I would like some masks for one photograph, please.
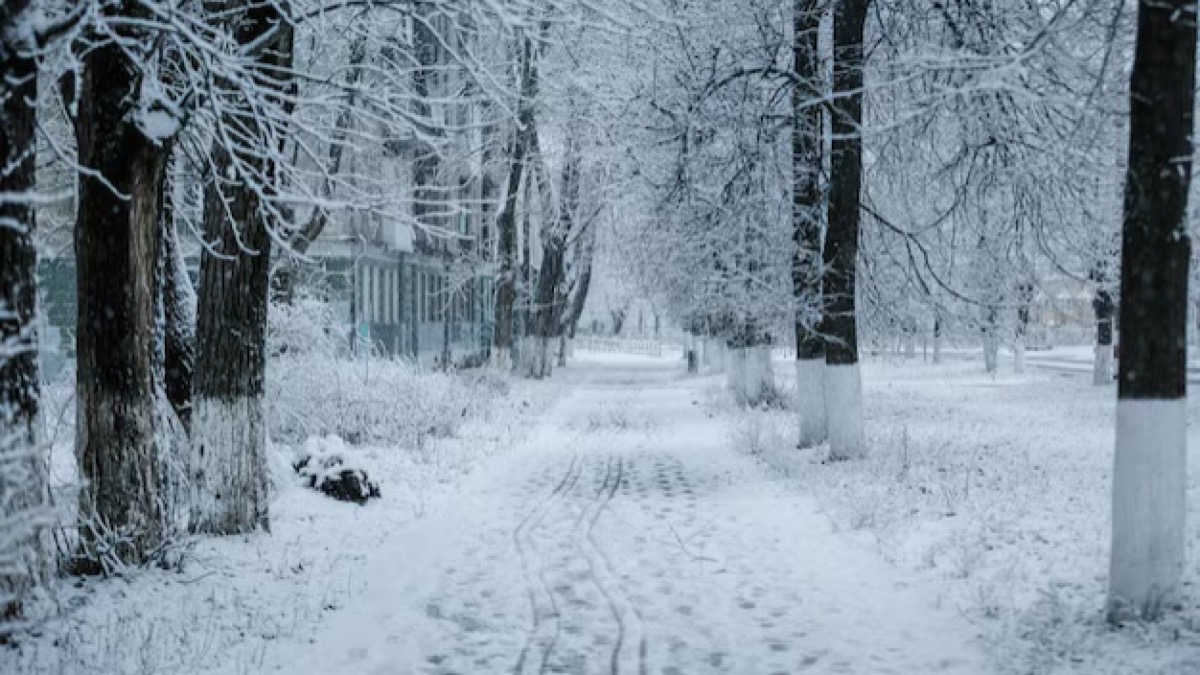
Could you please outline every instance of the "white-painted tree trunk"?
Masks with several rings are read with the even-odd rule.
[[[769,346],[755,346],[746,348],[728,349],[729,365],[727,372],[727,382],[736,402],[741,406],[752,407],[758,406],[775,393],[775,388],[773,372],[771,366],[771,351]]]
[[[1025,339],[1022,337],[1017,337],[1014,346],[1014,369],[1015,373],[1020,374],[1024,373],[1026,369],[1026,352]]]
[[[709,364],[712,372],[721,373],[728,371],[727,364],[728,359],[727,351],[724,344],[720,339],[710,338],[706,341]]]
[[[491,361],[493,368],[501,372],[508,372],[513,369],[512,354],[510,349],[502,347],[493,347],[491,355]]]
[[[942,338],[940,331],[936,331],[933,337],[932,364],[942,364]]]
[[[265,526],[267,522],[268,480],[266,449],[265,403],[262,396],[242,396],[229,399],[198,398],[193,401],[191,457],[188,463],[191,515],[190,526],[193,531],[224,533],[246,531],[245,524],[251,523]],[[246,492],[230,493],[230,487],[245,488]]]
[[[822,357],[817,359],[805,359],[796,361],[797,410],[799,418],[799,446],[803,448],[813,447],[827,441],[828,425],[826,405],[826,360]]]
[[[828,433],[830,448],[830,458],[834,460],[849,460],[863,457],[866,453],[863,419],[863,405],[860,367],[858,363],[848,365],[828,364],[825,371],[826,401]]]
[[[1094,349],[1094,362],[1093,381],[1096,386],[1105,386],[1112,385],[1114,381],[1113,372],[1114,367],[1112,349],[1112,345],[1103,345],[1097,344]]]
[[[914,359],[916,354],[916,338],[914,333],[906,332],[903,336],[904,354],[906,359]]]
[[[1109,612],[1116,616],[1155,618],[1165,609],[1178,601],[1186,547],[1185,525],[1187,477],[1186,465],[1187,443],[1186,439],[1187,399],[1167,400],[1126,399],[1117,402],[1117,434],[1113,481],[1113,544],[1110,571]]]
[[[994,335],[985,335],[983,347],[985,371],[989,374],[995,374],[998,369],[999,341]]]
[[[727,387],[738,404],[745,405],[744,393],[746,384],[747,352],[745,348],[725,350],[725,369]]]

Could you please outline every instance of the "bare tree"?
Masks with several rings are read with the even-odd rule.
[[[1187,294],[1190,254],[1187,209],[1192,167],[1197,33],[1196,6],[1192,0],[1141,0],[1138,4],[1137,44],[1131,79],[1131,113],[1122,234],[1120,344],[1116,453],[1113,477],[1113,524],[1108,606],[1109,620],[1120,621],[1132,617],[1154,620],[1178,603],[1186,549],[1186,376]]]
[[[820,102],[825,98],[825,77],[819,47],[820,28],[826,5],[824,0],[797,0],[794,4],[793,70],[796,78],[792,92],[793,119],[792,152],[793,189],[792,210],[795,250],[792,270],[796,309],[795,322],[797,398],[800,421],[800,447],[809,447],[822,443],[827,435],[825,376],[825,343],[818,329],[821,314],[807,310],[820,307],[822,272],[822,237],[824,226],[824,201],[820,181],[823,164],[824,137]]]
[[[38,378],[36,317],[35,180],[36,159],[35,118],[38,82],[37,45],[30,0],[19,0],[0,6],[0,643],[5,633],[4,623],[20,615],[25,595],[39,579],[45,551],[39,550],[40,533],[48,523],[45,460],[41,453],[37,422],[40,394]]]
[[[165,99],[158,95],[156,70],[162,59],[152,32],[144,27],[149,10],[139,2],[105,4],[98,19],[105,23],[103,32],[95,27],[86,34],[75,124],[80,167],[75,249],[77,264],[77,453],[85,484],[80,493],[81,539],[85,549],[84,571],[100,571],[104,566],[145,562],[163,544],[168,507],[162,491],[165,472],[156,406],[159,387],[155,377],[156,255],[159,249],[159,194],[165,171],[171,135],[178,129]]]
[[[517,296],[517,205],[522,179],[527,173],[527,163],[535,132],[534,105],[538,92],[538,71],[536,61],[536,52],[532,38],[525,36],[519,40],[518,76],[519,90],[517,129],[511,140],[508,156],[509,167],[507,181],[496,225],[499,239],[499,268],[496,279],[495,321],[492,358],[495,365],[503,370],[511,367],[514,332],[514,306]]]
[[[268,2],[242,9],[234,2],[226,6],[233,38],[249,59],[245,87],[254,86],[250,94],[236,94],[219,121],[205,199],[204,230],[208,244],[201,262],[196,338],[198,347],[196,371],[193,387],[192,448],[187,466],[191,495],[189,527],[192,531],[229,534],[269,527],[266,460],[265,343],[273,230],[279,232],[278,209],[272,199],[278,193],[279,157],[285,136],[284,123],[293,59],[293,21],[286,3]]]
[[[836,4],[834,23],[834,63],[830,200],[828,230],[825,243],[824,312],[821,332],[826,335],[827,395],[830,452],[833,459],[850,459],[866,453],[862,415],[862,387],[858,361],[858,341],[856,307],[856,286],[862,186],[862,109],[865,59],[864,38],[869,0],[839,0]]]

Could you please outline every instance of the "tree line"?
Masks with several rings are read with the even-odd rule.
[[[224,535],[269,530],[265,381],[267,316],[272,302],[293,302],[313,243],[334,224],[368,217],[407,228],[450,262],[497,269],[495,354],[501,361],[515,349],[522,374],[548,376],[556,347],[574,330],[589,288],[596,229],[611,182],[606,163],[586,154],[605,140],[597,129],[594,96],[577,86],[538,88],[538,71],[547,54],[562,60],[565,38],[610,19],[590,3],[443,0],[352,3],[306,0],[197,2],[193,0],[21,0],[0,10],[0,335],[0,608],[15,621],[29,592],[52,573],[50,530],[57,527],[49,500],[38,366],[38,248],[54,236],[69,240],[76,266],[75,451],[81,485],[62,570],[85,575],[166,561],[182,533]],[[462,199],[451,182],[462,172],[481,185],[479,200]],[[195,281],[189,278],[188,255],[200,259]],[[458,224],[466,217],[482,224],[467,233]],[[464,235],[481,241],[478,247],[458,246]]]

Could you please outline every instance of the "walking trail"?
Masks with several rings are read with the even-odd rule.
[[[369,565],[368,590],[333,620],[319,641],[276,666],[298,673],[377,675],[474,673],[737,674],[810,673],[986,673],[973,630],[953,608],[934,608],[931,594],[858,543],[833,533],[812,504],[733,450],[728,432],[704,410],[704,389],[713,381],[682,378],[678,362],[595,356],[562,373],[574,382],[527,444],[468,479],[462,498],[450,509],[390,537]]]

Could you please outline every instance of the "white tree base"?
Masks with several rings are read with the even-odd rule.
[[[799,447],[804,448],[814,447],[824,442],[828,437],[826,402],[826,360],[822,357],[818,359],[796,360],[797,409],[799,420]]]
[[[1172,400],[1119,400],[1117,407],[1117,435],[1113,479],[1113,524],[1108,607],[1110,616],[1117,619],[1134,618],[1154,619],[1178,602],[1186,548],[1185,526],[1187,477],[1186,464],[1187,445],[1186,436],[1187,414],[1186,399]]]
[[[727,384],[735,400],[740,406],[753,407],[760,405],[768,397],[775,393],[774,375],[771,366],[771,351],[769,346],[755,346],[755,347],[731,349],[727,350],[729,366],[727,370]]]
[[[513,367],[510,348],[493,347],[491,358],[491,363],[493,368],[501,372],[506,372],[511,371]]]
[[[1111,345],[1102,345],[1096,344],[1094,351],[1094,358],[1093,383],[1098,386],[1106,386],[1113,384],[1113,358]]]
[[[999,342],[995,337],[986,337],[984,340],[984,359],[985,371],[989,374],[996,374],[998,370]]]
[[[190,496],[189,529],[194,532],[225,534],[243,533],[267,526],[268,488],[269,482],[266,447],[265,404],[262,396],[235,398],[231,400],[201,398],[193,401],[192,440],[188,466],[189,492]]]
[[[846,460],[860,458],[866,455],[865,438],[863,423],[863,404],[860,366],[856,363],[851,365],[828,364],[825,371],[828,433],[830,448],[830,458],[834,460]]]

